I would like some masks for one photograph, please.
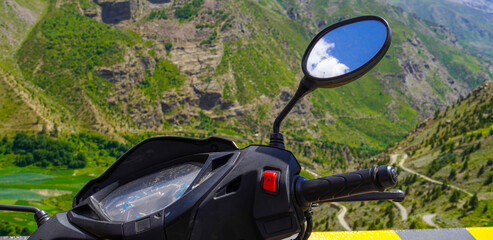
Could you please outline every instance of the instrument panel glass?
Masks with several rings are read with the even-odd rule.
[[[100,206],[104,213],[113,221],[120,221],[125,222],[134,220],[160,210],[168,206],[183,196],[185,192],[189,187],[200,171],[203,164],[195,162],[189,162],[180,164],[164,169],[152,174],[136,179],[117,188],[109,194],[100,202]]]

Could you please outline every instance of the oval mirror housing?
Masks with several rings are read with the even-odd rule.
[[[377,16],[362,16],[340,22],[330,26],[319,33],[312,41],[305,52],[302,62],[302,67],[305,77],[306,84],[312,89],[319,88],[331,88],[343,85],[355,80],[365,74],[379,62],[388,50],[391,40],[391,33],[390,28],[386,20]]]

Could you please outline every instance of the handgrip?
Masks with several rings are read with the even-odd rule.
[[[393,166],[387,165],[362,170],[330,176],[312,180],[297,181],[296,186],[296,192],[297,198],[301,205],[305,205],[309,203],[315,203],[329,200],[357,195],[372,192],[383,191],[396,185],[397,183],[397,174]]]

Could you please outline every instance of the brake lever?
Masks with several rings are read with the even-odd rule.
[[[322,201],[325,202],[345,202],[360,201],[364,201],[385,200],[391,200],[395,202],[399,202],[403,201],[405,197],[405,193],[401,190],[395,190],[391,192],[377,192],[369,193],[358,195],[347,197],[333,199],[326,201]]]

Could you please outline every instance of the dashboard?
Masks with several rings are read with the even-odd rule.
[[[136,179],[121,186],[115,189],[104,198],[99,204],[105,215],[112,220],[125,222],[134,220],[147,215],[164,208],[176,201],[181,197],[190,186],[193,181],[197,176],[201,169],[203,164],[196,162],[188,162],[166,168],[155,173]]]

